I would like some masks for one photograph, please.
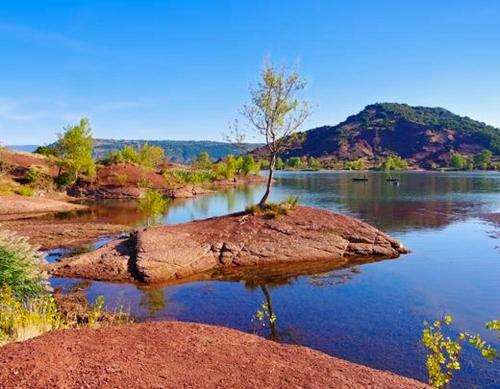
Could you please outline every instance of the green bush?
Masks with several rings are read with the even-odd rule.
[[[15,296],[22,299],[28,296],[34,296],[42,292],[46,287],[46,280],[42,272],[41,267],[43,260],[43,255],[34,247],[28,243],[27,239],[7,230],[0,230],[0,287],[9,287]]]
[[[76,178],[74,174],[70,172],[64,172],[60,174],[54,179],[54,180],[58,187],[65,187],[75,182]]]
[[[380,168],[383,170],[403,170],[408,168],[408,162],[399,156],[395,155],[390,155],[392,156],[389,156],[381,163]]]
[[[167,185],[180,184],[202,184],[209,183],[214,181],[218,178],[213,171],[207,170],[171,170],[163,172],[163,176]]]
[[[40,170],[34,167],[30,167],[25,176],[26,181],[31,184],[35,184],[40,180],[42,173]]]
[[[298,207],[299,203],[298,197],[294,196],[290,196],[285,200],[278,203],[267,203],[262,207],[258,205],[254,205],[247,207],[246,212],[253,215],[259,215],[261,214],[268,218],[276,218],[280,216],[285,215],[290,211]]]
[[[57,307],[51,294],[43,294],[23,301],[17,298],[10,287],[4,286],[0,291],[0,345],[14,341],[23,341],[40,335],[50,330],[62,328],[64,325],[63,317],[58,311]]]
[[[344,169],[349,170],[365,170],[368,168],[367,167],[364,160],[362,159],[357,159],[359,160],[351,161],[346,161],[344,164]]]
[[[25,186],[20,186],[16,191],[16,193],[22,196],[29,197],[33,197],[35,193],[35,191],[33,188]]]

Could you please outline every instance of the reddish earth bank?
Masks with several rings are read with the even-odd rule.
[[[425,384],[414,380],[344,361],[304,347],[280,344],[234,330],[220,327],[189,323],[171,322],[159,322],[112,327],[98,330],[82,329],[53,332],[22,343],[12,344],[0,348],[0,388],[101,388],[106,387],[127,388],[311,388],[428,388]]]
[[[70,203],[43,197],[26,197],[15,195],[9,196],[0,196],[0,220],[10,219],[13,216],[17,217],[25,215],[29,215],[41,213],[74,211],[87,209],[87,207],[83,205]]]
[[[150,283],[157,283],[184,278],[216,270],[255,266],[266,266],[284,263],[289,264],[319,261],[348,265],[363,259],[397,258],[400,254],[410,252],[403,245],[372,226],[352,218],[319,209],[300,207],[274,219],[261,215],[242,213],[181,224],[156,227],[139,231],[128,239],[118,239],[98,250],[61,261],[51,267],[51,274],[58,276],[120,281],[134,279]]]

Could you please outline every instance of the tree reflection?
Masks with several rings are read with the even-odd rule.
[[[167,300],[163,288],[159,288],[151,289],[139,289],[142,293],[141,299],[139,303],[139,306],[148,310],[149,317],[151,318],[155,317],[157,313],[162,311],[166,308]]]

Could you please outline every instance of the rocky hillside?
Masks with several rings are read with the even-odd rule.
[[[381,103],[368,106],[359,113],[349,117],[343,122],[335,126],[324,126],[301,133],[295,147],[283,157],[287,158],[293,156],[319,158],[325,160],[343,161],[364,158],[368,160],[376,160],[391,154],[397,154],[413,163],[422,167],[439,166],[447,166],[452,151],[472,156],[487,148],[496,156],[500,156],[500,129],[485,124],[466,117],[462,117],[442,108],[416,107],[394,103]]]
[[[191,162],[202,152],[207,152],[213,160],[217,160],[231,154],[237,155],[241,154],[247,150],[251,150],[262,145],[247,143],[241,148],[231,144],[223,142],[207,141],[183,141],[163,140],[157,141],[135,140],[94,139],[94,153],[97,158],[104,157],[110,152],[120,150],[126,145],[131,145],[137,148],[147,142],[151,146],[158,146],[162,147],[169,158],[172,162],[187,163]]]

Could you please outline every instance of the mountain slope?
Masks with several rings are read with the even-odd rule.
[[[496,155],[500,155],[500,130],[467,117],[462,117],[442,108],[412,107],[405,104],[389,103],[380,103],[368,106],[358,114],[349,117],[343,122],[335,126],[324,126],[301,133],[295,147],[287,152],[284,157],[305,156],[342,161],[363,158],[373,160],[392,154],[397,154],[421,166],[426,167],[434,164],[445,166],[449,160],[452,150],[467,155],[473,155],[487,148]]]
[[[106,156],[109,152],[118,150],[122,148],[126,145],[130,145],[138,147],[147,142],[151,146],[158,146],[162,147],[167,155],[172,161],[177,162],[185,163],[193,161],[201,152],[208,152],[212,160],[217,160],[231,154],[238,155],[249,150],[262,146],[262,144],[253,144],[249,143],[243,145],[243,149],[229,143],[224,142],[206,141],[181,141],[165,140],[157,141],[135,140],[94,139],[94,153],[97,158]]]

